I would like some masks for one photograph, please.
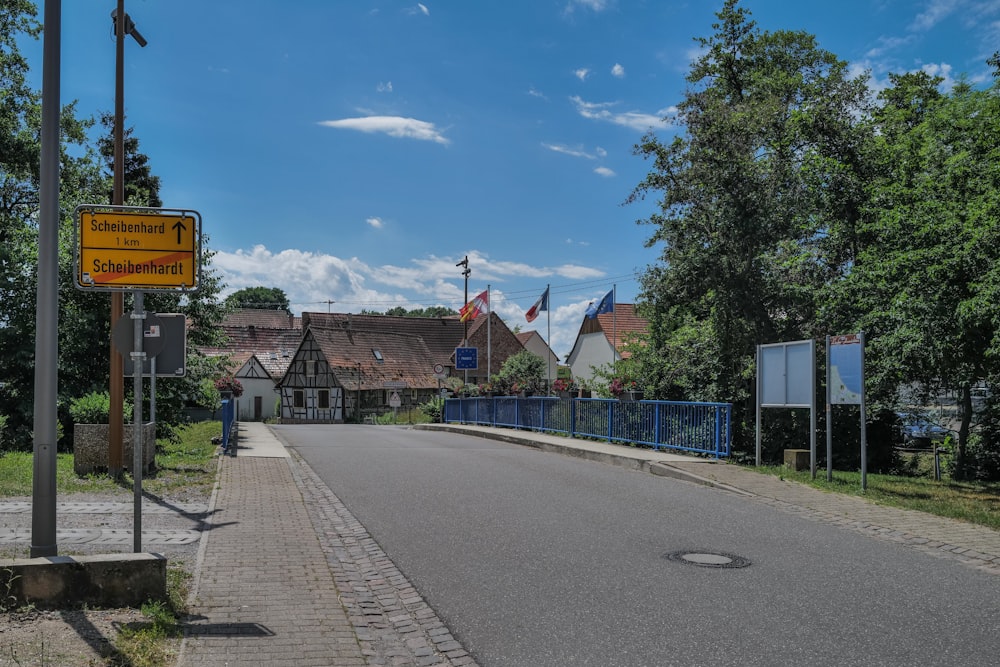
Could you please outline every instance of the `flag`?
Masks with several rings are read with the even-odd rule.
[[[541,311],[548,311],[548,305],[549,289],[548,287],[534,304],[525,314],[525,318],[529,323],[535,320]]]
[[[461,322],[475,319],[481,311],[487,308],[488,304],[488,290],[481,293],[460,309],[459,313]]]
[[[592,319],[598,315],[603,313],[614,312],[614,289],[611,289],[601,300],[596,306],[592,301],[586,311],[587,318]]]

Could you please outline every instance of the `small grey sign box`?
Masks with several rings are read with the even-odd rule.
[[[161,336],[164,342],[162,349],[156,356],[156,377],[182,377],[186,375],[186,328],[185,315],[178,313],[157,313],[156,317],[160,320],[161,328]],[[124,365],[123,376],[128,377],[133,377],[133,361],[126,353],[123,357]],[[143,363],[143,377],[150,377],[150,361],[148,357]]]

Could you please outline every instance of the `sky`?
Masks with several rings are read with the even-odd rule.
[[[222,295],[250,286],[281,287],[295,311],[356,312],[443,305],[459,310],[466,298],[460,261],[469,257],[468,299],[489,288],[492,308],[512,327],[537,330],[561,358],[570,352],[588,304],[614,289],[620,304],[639,298],[639,275],[659,258],[662,248],[645,246],[653,227],[638,223],[656,210],[656,200],[624,203],[651,168],[632,148],[649,131],[665,142],[682,130],[671,122],[692,62],[699,54],[695,37],[708,37],[723,0],[399,0],[127,0],[126,9],[148,46],[127,40],[125,58],[125,119],[161,181],[161,197],[166,208],[196,210],[203,216],[204,247],[227,286]],[[1000,46],[1000,0],[744,0],[760,30],[805,30],[858,73],[869,71],[874,91],[887,84],[887,73],[923,70],[944,77],[946,89],[961,75],[982,86],[991,79],[985,60]],[[63,0],[61,98],[85,117],[114,109],[115,45],[110,15],[116,0]],[[22,44],[40,90],[42,42]],[[549,309],[529,324],[523,315],[550,285]]]

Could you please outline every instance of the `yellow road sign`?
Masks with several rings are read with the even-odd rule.
[[[137,210],[121,207],[79,207],[78,214],[77,286],[81,288],[116,289],[175,289],[190,290],[196,288],[200,270],[200,217],[196,212],[159,209]]]

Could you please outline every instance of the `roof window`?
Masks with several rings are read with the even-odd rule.
[[[380,350],[372,348],[372,352],[375,358],[378,363],[384,363],[384,359],[382,354]]]

